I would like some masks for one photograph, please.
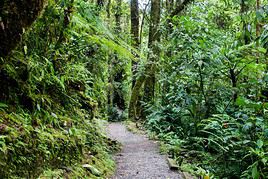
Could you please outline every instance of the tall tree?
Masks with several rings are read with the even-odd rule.
[[[155,82],[156,64],[158,60],[160,51],[159,50],[158,44],[160,41],[160,31],[159,27],[160,23],[160,0],[152,0],[151,5],[151,17],[149,30],[149,34],[148,47],[150,50],[150,52],[148,56],[148,63],[150,64],[151,68],[148,74],[147,75],[145,82],[144,91],[144,98],[143,100],[148,103],[154,99],[155,91]]]
[[[141,109],[138,103],[141,89],[144,85],[145,89],[144,100],[146,102],[152,101],[154,97],[155,87],[155,75],[156,69],[155,62],[156,62],[159,55],[159,50],[157,44],[160,40],[159,23],[160,25],[160,0],[152,0],[151,3],[151,21],[149,32],[149,37],[148,46],[150,50],[151,54],[148,55],[148,62],[145,66],[144,71],[137,79],[134,86],[133,86],[130,100],[129,105],[129,119],[134,119],[136,120],[140,118]],[[171,11],[170,17],[173,17],[177,15],[183,10],[184,10],[189,3],[193,1],[194,0],[186,0],[181,3],[177,3],[176,6],[172,12]],[[144,113],[143,116],[144,118]]]
[[[131,12],[131,44],[134,48],[138,49],[140,45],[139,36],[139,1],[137,0],[131,0],[130,10]],[[140,86],[144,83],[142,82],[138,82],[136,85],[136,80],[134,76],[136,75],[137,67],[137,62],[133,60],[132,61],[132,89],[131,98],[129,104],[129,118],[131,119],[136,118],[136,113],[137,101],[139,96],[138,92],[140,88]],[[137,85],[138,83],[138,87]]]
[[[131,34],[132,38],[131,42],[133,47],[137,49],[138,49],[140,44],[139,39],[139,1],[137,0],[131,0]],[[137,63],[138,62],[132,61],[132,72],[134,76],[136,72]],[[133,85],[134,87],[135,80],[133,80]]]
[[[248,11],[248,7],[246,3],[246,0],[241,0],[240,7],[240,12],[242,24],[243,29],[243,33],[242,40],[244,44],[249,44],[250,42],[250,33],[248,27],[247,27],[248,25],[245,19],[247,11]]]
[[[139,47],[139,4],[138,0],[131,0],[131,29],[132,41],[132,45],[137,48]]]
[[[259,44],[259,40],[258,38],[260,35],[261,27],[261,23],[260,25],[259,20],[257,16],[256,17],[256,40],[257,38],[256,44],[258,48]],[[256,15],[257,13],[260,9],[260,6],[261,2],[260,1],[262,0],[256,0]],[[259,58],[257,58],[256,61],[256,63],[259,63]],[[259,54],[256,55],[259,56]]]
[[[148,1],[147,4],[143,4],[145,5],[143,9],[141,21],[140,30],[140,37],[139,42],[141,43],[142,42],[143,32],[144,25],[145,21],[145,19],[147,16],[147,9],[150,4],[150,1]]]

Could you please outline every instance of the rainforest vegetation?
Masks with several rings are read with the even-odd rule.
[[[111,154],[118,148],[117,143],[106,136],[104,121],[120,121],[131,120],[144,128],[152,138],[161,141],[161,150],[174,159],[181,169],[197,177],[224,178],[246,178],[261,179],[268,178],[268,5],[266,0],[95,0],[0,0],[0,178],[51,178],[55,177],[74,178],[105,178],[111,176],[116,166]]]

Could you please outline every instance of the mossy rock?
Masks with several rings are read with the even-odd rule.
[[[11,50],[13,50],[19,42],[24,31],[24,30],[32,24],[38,16],[42,10],[46,1],[47,0],[1,0],[0,3],[0,58],[9,54]]]

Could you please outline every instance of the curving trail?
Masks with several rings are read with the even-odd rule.
[[[117,164],[117,170],[115,175],[110,179],[181,179],[183,178],[181,174],[177,172],[170,170],[166,160],[165,156],[159,154],[158,146],[156,142],[150,140],[145,136],[137,134],[134,134],[127,130],[123,124],[119,123],[111,123],[108,127],[108,132],[111,138],[116,140],[122,143],[123,147],[121,152],[116,155],[115,157]]]

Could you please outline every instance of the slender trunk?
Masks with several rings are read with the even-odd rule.
[[[139,11],[138,0],[131,0],[131,28],[132,42],[132,46],[133,46],[137,48],[139,47]]]
[[[245,18],[247,11],[247,7],[245,1],[246,0],[241,0],[240,9],[241,7],[240,12],[241,18],[243,30],[243,38],[242,36],[244,43],[245,44],[249,44],[250,42],[250,33],[247,27],[247,22],[246,24]]]
[[[145,7],[143,11],[141,24],[140,31],[140,35],[139,42],[141,43],[142,42],[143,28],[145,20],[147,8],[148,8],[150,2],[148,0],[148,2]]]
[[[258,39],[260,35],[261,27],[260,22],[259,24],[258,19],[256,16],[256,46],[259,47],[259,39]],[[259,11],[260,7],[260,0],[256,0],[256,12]],[[257,54],[256,63],[259,63],[259,54]]]
[[[200,80],[200,90],[202,94],[203,98],[205,102],[206,109],[204,118],[208,118],[210,115],[210,110],[211,106],[209,100],[207,98],[205,90],[205,84],[203,75],[202,70],[202,69],[199,65],[198,69]]]
[[[230,71],[230,77],[232,84],[233,90],[234,88],[233,101],[236,102],[238,95],[235,88],[237,87],[237,77],[235,73],[235,70],[231,68],[230,67],[229,73]]]
[[[107,17],[109,20],[111,16],[110,11],[111,4],[111,0],[108,0],[106,8],[107,16]]]
[[[139,39],[139,4],[138,0],[131,0],[131,32],[132,40],[131,42],[133,47],[137,49],[138,49],[140,44]],[[133,76],[135,76],[136,72],[137,64],[137,62],[133,61],[132,62],[132,72]],[[133,78],[132,82],[132,86],[134,86],[135,82],[135,79]]]
[[[155,94],[156,70],[156,64],[158,60],[160,51],[158,45],[160,41],[160,33],[159,29],[160,21],[160,0],[152,0],[151,9],[151,22],[149,30],[149,34],[148,47],[150,49],[150,53],[148,55],[148,63],[151,67],[151,69],[146,77],[145,83],[144,86],[144,96],[143,100],[145,103],[149,103],[153,101],[154,99]],[[144,113],[144,109],[143,111],[143,117],[147,115],[145,114]]]
[[[141,89],[144,83],[146,78],[145,79],[145,74],[142,75],[138,77],[136,82],[132,89],[131,100],[130,98],[129,109],[129,116],[128,114],[129,119],[134,120],[138,120],[140,116],[140,114],[139,110],[140,106],[138,105],[138,101],[140,93],[140,89]]]
[[[129,119],[135,120],[139,120],[141,111],[140,110],[140,105],[138,104],[138,100],[140,96],[140,93],[146,79],[146,75],[147,77],[150,71],[151,71],[151,67],[153,67],[149,64],[147,64],[144,71],[137,79],[135,84],[132,89],[131,100],[130,98],[129,109]]]
[[[130,10],[131,12],[131,44],[134,48],[139,49],[140,44],[139,39],[139,1],[137,0],[131,0]],[[131,119],[135,119],[136,117],[136,109],[138,104],[137,103],[139,95],[138,90],[139,92],[141,85],[142,87],[143,82],[138,81],[137,82],[135,78],[137,69],[137,63],[136,61],[132,61],[132,70],[131,68],[132,74],[132,92],[130,101],[129,106],[129,118]],[[138,56],[136,55],[135,55],[136,57]]]
[[[257,18],[256,25],[256,37],[258,38],[260,35],[261,26],[259,22],[258,23],[258,19]],[[260,8],[260,0],[256,0],[256,10],[257,12]]]

